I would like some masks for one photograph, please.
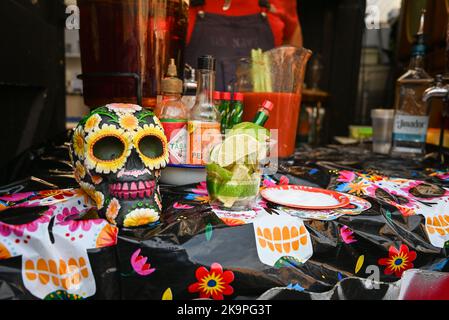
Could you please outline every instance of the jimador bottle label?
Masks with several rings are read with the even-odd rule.
[[[221,133],[221,127],[220,123],[213,122],[193,121],[189,121],[188,126],[188,130],[190,137],[190,164],[197,165],[205,165],[209,160],[210,152],[213,146],[221,142],[222,138]]]
[[[395,117],[393,131],[393,151],[407,153],[422,153],[423,146],[425,146],[426,139],[429,120],[429,116],[401,115],[396,115]]]
[[[170,164],[186,164],[188,159],[188,155],[187,151],[188,147],[188,140],[187,121],[183,120],[171,119],[163,119],[161,121],[164,128],[165,134],[168,140],[169,156],[169,160]]]

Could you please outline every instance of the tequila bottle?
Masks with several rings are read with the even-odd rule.
[[[416,36],[416,41],[412,49],[410,65],[406,73],[397,80],[396,91],[396,108],[394,121],[392,154],[397,156],[402,155],[414,157],[418,157],[424,155],[429,118],[429,109],[427,103],[423,101],[423,93],[432,84],[433,80],[424,69],[424,60],[426,49],[423,32],[425,11],[423,11],[421,18],[420,28]]]

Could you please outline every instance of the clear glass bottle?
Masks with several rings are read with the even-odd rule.
[[[205,165],[208,161],[211,148],[216,144],[221,142],[221,119],[220,114],[214,103],[213,94],[215,87],[215,79],[216,61],[214,57],[210,56],[203,56],[198,59],[198,86],[196,100],[195,104],[191,111],[188,126],[188,131],[190,135],[190,163],[194,165]]]
[[[397,80],[396,89],[396,107],[393,131],[393,136],[392,155],[418,157],[424,155],[429,118],[429,109],[427,103],[423,101],[423,93],[432,84],[433,80],[431,76],[424,70],[424,61],[426,49],[423,30],[424,24],[424,16],[425,12],[422,13],[420,28],[416,36],[416,41],[412,49],[411,60],[408,70]]]
[[[161,121],[168,140],[168,145],[170,157],[170,164],[186,164],[188,161],[188,134],[187,129],[189,114],[189,110],[186,105],[182,102],[181,97],[183,86],[183,82],[177,78],[177,70],[174,59],[171,59],[171,62],[168,68],[167,77],[163,79],[161,84],[162,94],[162,101],[158,103],[155,111],[156,115]]]

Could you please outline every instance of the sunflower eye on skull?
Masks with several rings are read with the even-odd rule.
[[[160,212],[158,188],[157,187],[160,175],[160,170],[167,166],[169,156],[167,139],[159,120],[152,112],[143,109],[139,106],[127,104],[111,104],[94,110],[80,122],[74,131],[72,142],[72,159],[75,170],[75,176],[81,187],[89,195],[94,197],[101,214],[111,222],[119,226],[136,227],[155,223],[155,216],[159,217]],[[126,216],[133,217],[138,215],[142,224],[136,223],[129,224]],[[142,216],[148,213],[148,217]]]

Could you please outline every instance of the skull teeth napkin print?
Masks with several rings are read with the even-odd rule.
[[[433,246],[440,248],[444,248],[445,244],[449,239],[449,189],[444,188],[428,182],[387,177],[373,174],[367,174],[348,171],[341,171],[337,179],[337,184],[335,188],[337,191],[349,193],[358,196],[368,196],[389,204],[397,208],[404,217],[415,215],[421,215],[425,217],[425,228],[430,241]]]
[[[20,208],[38,208],[42,209],[38,217],[32,221],[24,224],[16,225],[0,222],[0,261],[21,256],[22,260],[22,279],[25,287],[31,294],[40,299],[49,299],[62,293],[81,299],[93,296],[96,292],[96,285],[87,250],[112,246],[116,245],[118,228],[101,219],[75,220],[82,213],[94,208],[89,199],[81,190],[52,190],[1,197],[0,200],[4,205],[1,213]]]

